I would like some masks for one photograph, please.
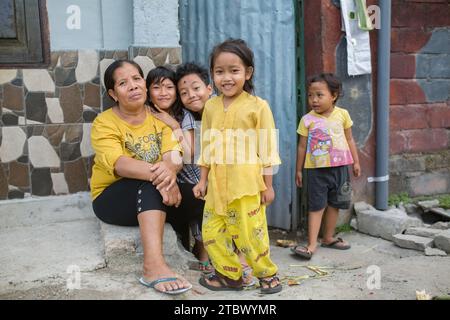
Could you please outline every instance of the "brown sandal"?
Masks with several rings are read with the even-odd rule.
[[[273,276],[271,277],[263,278],[259,278],[259,280],[261,288],[261,293],[264,294],[273,294],[282,291],[282,286],[280,281],[278,277],[277,276]],[[274,281],[278,282],[276,286],[273,287],[271,286]],[[265,289],[263,285],[264,284],[268,286]]]
[[[208,289],[214,291],[239,291],[243,290],[243,286],[232,287],[227,284],[226,280],[220,277],[215,274],[210,274],[210,275],[203,277],[202,276],[199,280],[199,284]],[[210,284],[205,280],[212,281],[218,281],[220,284],[220,286],[215,286]]]

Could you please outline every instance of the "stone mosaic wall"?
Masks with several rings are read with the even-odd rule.
[[[130,58],[140,64],[146,75],[153,67],[164,64],[178,65],[181,61],[181,48],[130,48],[129,52],[123,51],[96,51],[92,50],[52,52],[51,64],[48,69],[34,69],[0,70],[0,200],[38,196],[44,196],[73,193],[89,190],[89,181],[94,154],[90,144],[90,130],[92,122],[98,113],[108,108],[113,104],[102,86],[103,71],[116,59]]]

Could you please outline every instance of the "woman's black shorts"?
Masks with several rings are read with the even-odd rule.
[[[156,187],[150,182],[139,180],[126,178],[122,178],[109,186],[93,201],[93,208],[94,212],[99,219],[105,223],[123,226],[138,226],[137,215],[142,212],[150,210],[158,210],[167,212],[167,206],[163,204],[162,197]]]

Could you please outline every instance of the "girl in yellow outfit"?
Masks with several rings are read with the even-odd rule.
[[[215,274],[200,279],[200,284],[212,290],[242,290],[242,268],[238,257],[234,250],[235,245],[245,256],[247,261],[260,281],[262,293],[275,293],[281,291],[282,287],[277,275],[277,267],[270,258],[270,250],[265,211],[266,207],[274,200],[275,195],[272,185],[272,167],[281,163],[277,150],[274,120],[268,102],[251,94],[253,90],[252,80],[254,69],[253,53],[242,39],[230,39],[213,48],[210,59],[210,67],[215,86],[221,94],[211,99],[206,103],[202,117],[202,129],[201,156],[198,163],[201,168],[201,180],[193,189],[195,196],[206,199],[202,229],[203,241],[215,269]]]

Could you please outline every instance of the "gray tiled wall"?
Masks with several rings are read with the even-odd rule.
[[[111,106],[112,102],[105,92],[101,80],[103,72],[113,60],[126,58],[135,59],[147,73],[151,68],[166,63],[176,65],[180,63],[181,48],[130,48],[129,52],[123,51],[96,51],[90,50],[52,52],[51,65],[46,69],[0,70],[0,200],[29,197],[33,195],[42,196],[73,193],[89,190],[89,181],[94,154],[90,144],[90,132],[91,124],[97,114]]]

